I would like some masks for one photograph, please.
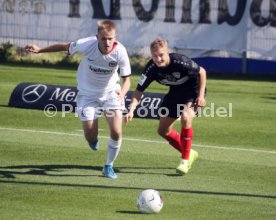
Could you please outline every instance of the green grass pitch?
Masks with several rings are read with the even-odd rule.
[[[200,219],[209,220],[233,219],[237,220],[254,219],[275,219],[276,212],[276,83],[272,80],[241,80],[208,78],[207,106],[223,107],[229,110],[229,102],[232,106],[232,117],[200,117],[194,120],[194,148],[200,155],[187,176],[177,176],[175,170],[179,162],[180,155],[156,134],[158,120],[134,119],[128,126],[124,126],[124,136],[121,152],[115,164],[119,178],[116,181],[101,177],[101,170],[106,158],[106,146],[108,138],[108,131],[104,117],[100,121],[100,148],[98,152],[91,152],[82,135],[81,124],[75,114],[68,114],[64,119],[59,112],[54,118],[47,118],[42,111],[13,108],[7,106],[10,95],[15,86],[21,82],[33,82],[76,86],[76,77],[75,70],[68,70],[5,65],[0,66],[0,220],[11,220],[54,219],[58,220],[107,219],[167,219]],[[159,214],[148,215],[139,213],[136,207],[136,199],[141,191],[149,188],[159,190],[164,199],[164,207]],[[165,87],[153,84],[147,92],[167,92]],[[132,78],[132,91],[140,78],[135,74]],[[175,128],[180,129],[178,123]]]

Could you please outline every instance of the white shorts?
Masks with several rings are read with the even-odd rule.
[[[115,109],[124,111],[123,110],[125,109],[125,105],[124,100],[121,99],[115,91],[113,91],[108,93],[101,97],[95,96],[78,95],[77,98],[77,109],[78,115],[81,121],[85,121],[97,119],[99,117],[103,116],[103,111],[110,110],[115,110]]]

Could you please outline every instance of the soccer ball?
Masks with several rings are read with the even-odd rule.
[[[159,192],[153,189],[149,189],[142,191],[139,195],[137,201],[137,206],[140,212],[149,214],[152,213],[159,213],[161,210],[164,204],[163,199]]]

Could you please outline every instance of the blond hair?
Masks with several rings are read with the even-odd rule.
[[[152,51],[157,49],[161,47],[163,47],[168,48],[168,44],[167,40],[160,38],[158,38],[154,40],[150,45],[150,50]]]
[[[103,21],[99,21],[98,24],[98,33],[102,30],[107,30],[109,32],[116,29],[116,27],[114,23],[112,21],[108,20],[101,20]]]

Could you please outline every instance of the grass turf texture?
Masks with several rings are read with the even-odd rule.
[[[100,149],[97,153],[91,151],[82,137],[81,124],[74,114],[69,114],[63,119],[60,112],[53,118],[47,118],[42,111],[12,108],[7,106],[10,94],[19,82],[34,82],[75,86],[75,70],[66,70],[50,68],[35,68],[19,66],[0,65],[0,179],[0,219],[197,219],[273,219],[276,214],[276,155],[275,151],[276,133],[275,120],[276,89],[274,81],[219,79],[209,79],[207,100],[210,107],[212,102],[217,107],[227,107],[232,103],[232,117],[201,117],[194,120],[195,135],[194,140],[194,148],[199,152],[200,156],[187,176],[176,176],[175,169],[179,161],[179,154],[156,134],[158,120],[135,119],[124,130],[124,138],[121,152],[115,164],[119,178],[115,181],[101,177],[101,170],[106,157],[106,145],[108,138],[108,130],[104,119],[100,119]],[[140,191],[149,188],[160,190],[165,202],[163,210],[157,215],[140,215],[136,207],[136,199]],[[167,88],[155,84],[147,91],[154,92],[165,92]],[[132,76],[132,91],[140,77]],[[179,123],[175,126],[179,129]]]

